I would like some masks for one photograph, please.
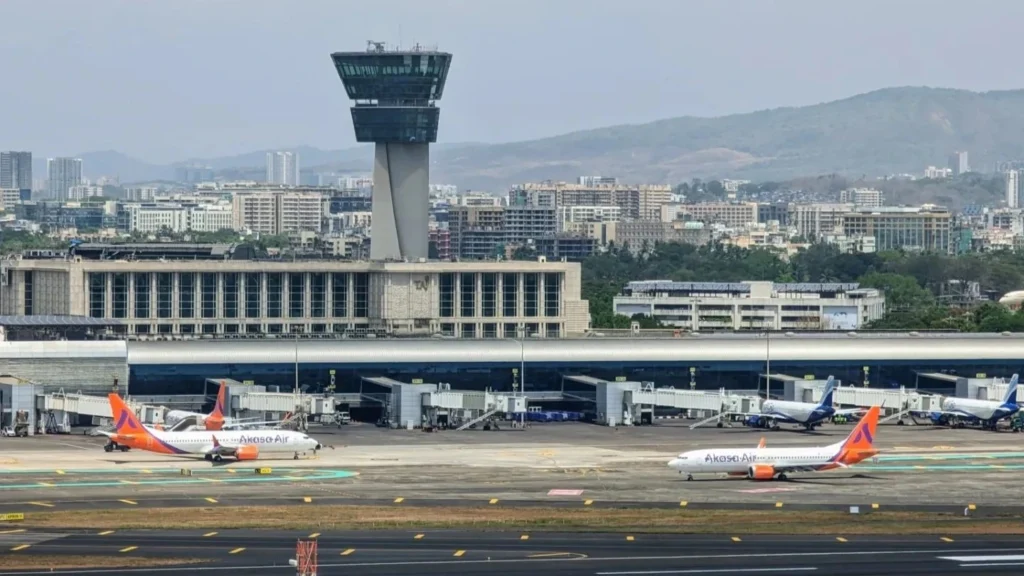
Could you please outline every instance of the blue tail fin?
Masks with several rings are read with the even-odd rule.
[[[830,375],[826,383],[820,404],[823,407],[833,407],[833,394],[836,387],[836,382],[833,376]]]
[[[1003,405],[1017,405],[1018,374],[1014,374],[1009,382],[1007,391],[1003,401]]]

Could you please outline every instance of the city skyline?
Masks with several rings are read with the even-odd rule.
[[[300,145],[342,150],[353,145],[349,118],[335,104],[336,81],[325,53],[359,49],[365,40],[377,39],[410,46],[417,41],[460,54],[449,96],[452,103],[438,142],[510,142],[600,127],[690,115],[704,117],[828,101],[889,86],[926,85],[981,90],[1017,88],[1003,70],[1012,68],[1014,51],[1006,38],[984,33],[994,24],[1024,14],[1024,6],[1003,2],[981,2],[949,22],[941,2],[924,12],[916,6],[867,2],[852,6],[822,6],[806,2],[779,4],[748,2],[741,7],[659,2],[589,2],[585,13],[571,0],[551,5],[537,1],[482,7],[462,1],[437,6],[398,1],[343,7],[311,0],[288,5],[291,17],[308,25],[293,34],[279,29],[280,2],[204,2],[204,18],[196,22],[186,1],[164,6],[111,0],[85,5],[55,0],[48,3],[57,10],[39,10],[39,3],[14,0],[0,5],[0,18],[23,23],[0,40],[11,56],[7,64],[13,77],[24,78],[38,98],[8,123],[0,149],[32,150],[37,157],[78,155],[86,151],[116,149],[149,162],[165,163]],[[215,85],[245,84],[259,68],[288,61],[279,82],[262,83],[260,91],[194,90],[193,86],[216,79]],[[839,21],[887,41],[866,43],[854,52],[833,41],[831,23]],[[545,86],[555,82],[559,89],[544,97],[522,98],[513,85]],[[647,33],[625,43],[608,43],[603,38],[643,24]],[[543,41],[524,46],[511,34],[526,25]],[[65,62],[61,74],[38,66],[40,61]],[[76,106],[68,106],[69,92],[55,87],[75,83]],[[0,104],[11,110],[19,93],[7,93]],[[61,133],[40,129],[47,121],[62,127]],[[823,68],[847,70],[845,74],[821,76]],[[679,22],[703,22],[680,33]],[[771,43],[760,41],[766,28],[773,31]],[[285,111],[270,118],[264,112],[269,108]],[[14,48],[36,45],[42,53]],[[190,77],[191,82],[175,82],[174,76]],[[267,43],[261,30],[279,40]],[[718,46],[711,57],[703,46]]]

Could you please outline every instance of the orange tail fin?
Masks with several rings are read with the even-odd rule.
[[[205,421],[207,430],[220,430],[223,426],[225,418],[225,411],[226,393],[227,387],[225,382],[221,381],[219,390],[213,411],[206,417]]]
[[[143,433],[145,429],[129,406],[123,401],[119,395],[111,392],[108,396],[115,424],[116,430],[118,434],[138,434]]]
[[[843,447],[844,451],[857,452],[865,452],[873,450],[873,445],[880,413],[880,406],[872,406],[868,411],[866,415],[862,417],[844,443]]]

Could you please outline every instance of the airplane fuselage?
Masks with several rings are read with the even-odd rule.
[[[761,416],[783,423],[810,424],[816,424],[828,419],[835,413],[835,409],[830,406],[822,406],[818,404],[775,400],[768,400],[763,403],[761,409]]]
[[[696,450],[681,454],[669,463],[670,467],[682,473],[694,474],[703,473],[747,474],[752,466],[757,465],[777,467],[796,467],[814,469],[825,469],[837,467],[835,460],[840,453],[840,445],[827,447],[801,448]]]
[[[944,400],[942,404],[943,412],[955,414],[967,418],[972,418],[991,423],[1007,418],[1019,411],[1019,407],[1015,404],[1005,404],[1001,402],[951,397]]]
[[[149,429],[139,433],[118,433],[111,436],[111,440],[119,445],[144,450],[168,454],[192,454],[205,455],[214,448],[216,442],[224,445],[255,446],[259,453],[289,453],[308,452],[319,448],[319,443],[305,434],[292,431],[269,430],[212,432],[208,431],[170,432]]]

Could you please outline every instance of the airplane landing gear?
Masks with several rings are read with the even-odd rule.
[[[209,454],[205,454],[203,458],[207,461],[212,461],[213,459],[213,455]]]
[[[107,443],[103,448],[105,452],[109,452],[108,453],[112,452],[115,446],[113,443]]]
[[[293,460],[298,460],[299,458],[299,453],[297,452],[296,451],[293,455]]]
[[[687,474],[687,476],[686,480],[689,481],[693,481],[693,477],[692,474]]]
[[[789,480],[788,479],[788,477],[786,473],[780,473],[778,476],[778,480],[783,481]]]
[[[223,457],[220,454],[216,454],[212,456],[213,461],[218,463],[223,461]]]

